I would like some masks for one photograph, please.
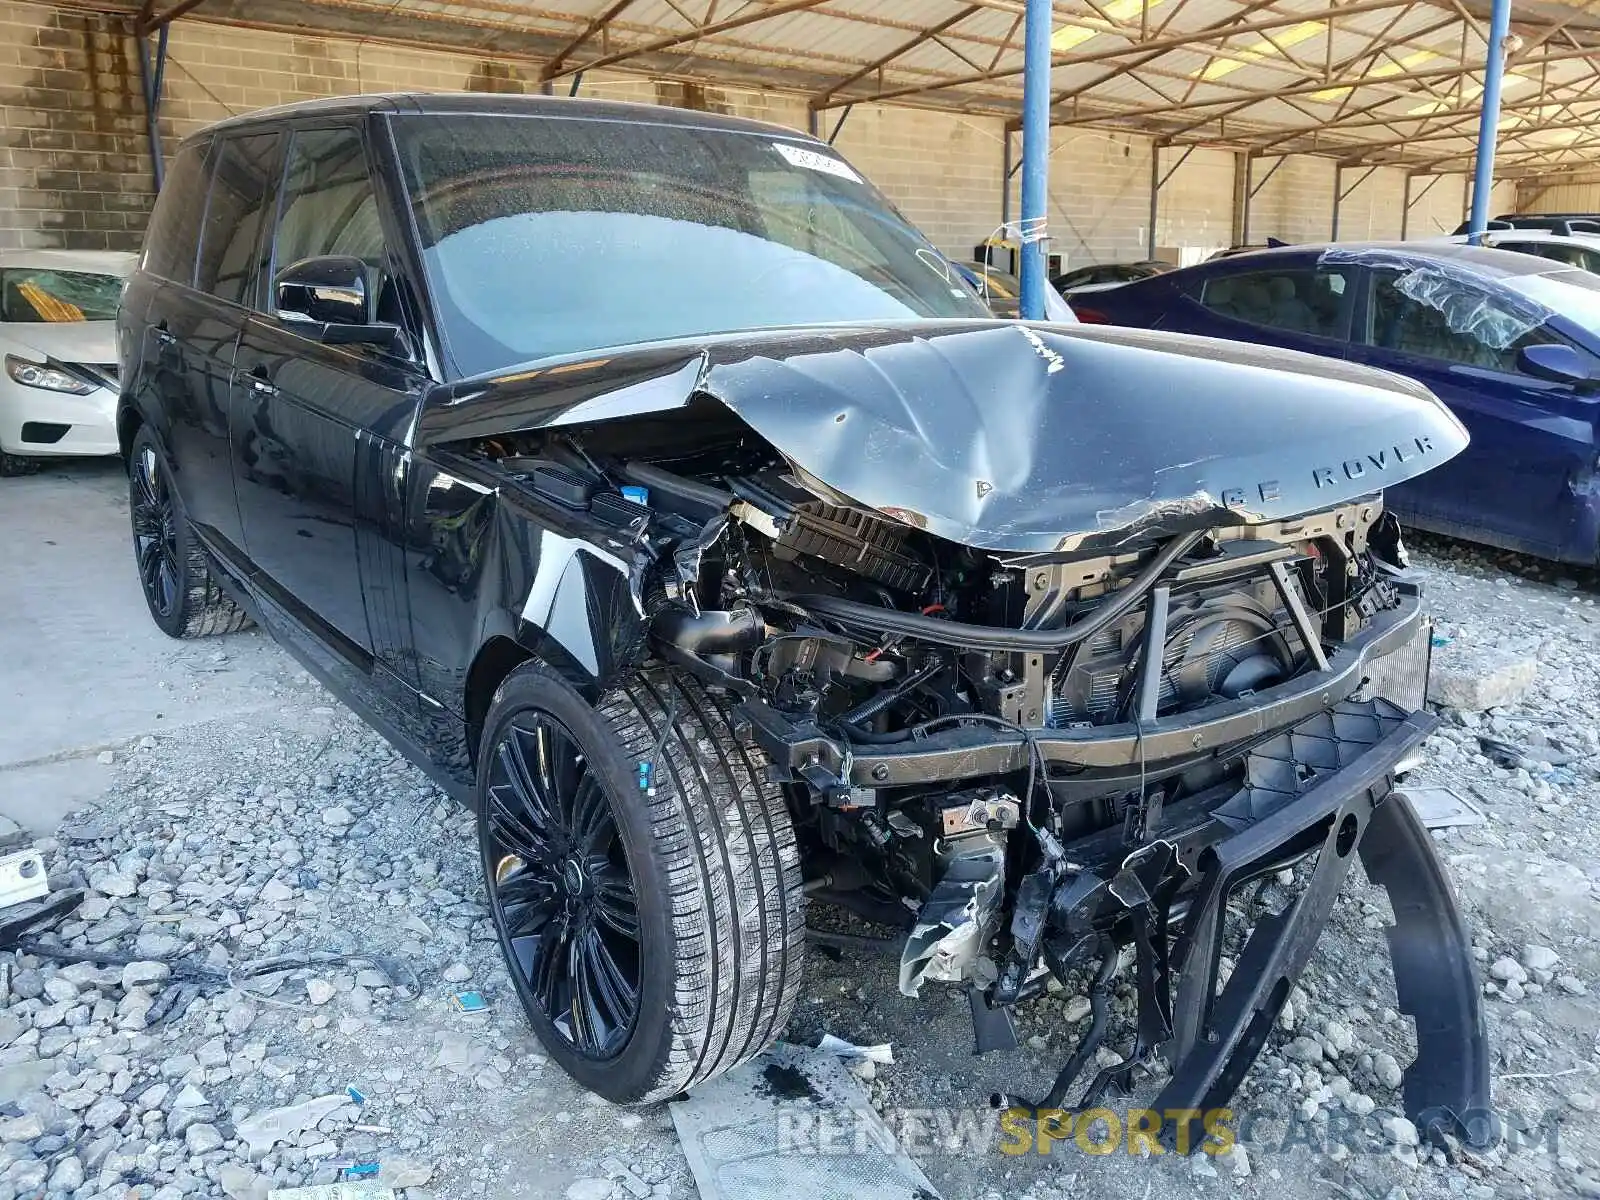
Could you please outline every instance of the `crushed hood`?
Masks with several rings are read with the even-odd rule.
[[[953,541],[995,551],[1034,552],[1104,546],[1202,525],[1282,519],[1323,509],[1414,477],[1457,454],[1468,442],[1464,429],[1442,404],[1416,382],[1337,360],[1198,337],[1127,329],[996,322],[920,322],[903,325],[786,330],[637,348],[438,388],[425,404],[417,438],[424,443],[659,413],[708,394],[732,410],[806,475],[847,498]]]

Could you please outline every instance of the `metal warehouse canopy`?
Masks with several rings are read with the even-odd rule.
[[[1054,123],[1138,131],[1171,145],[1221,145],[1265,156],[1312,152],[1355,166],[1400,165],[1419,173],[1460,171],[1471,167],[1488,27],[1487,2],[1456,0],[1056,0],[1052,24]],[[147,1],[137,15],[148,28],[178,13],[264,28],[349,35],[466,50],[529,63],[528,76],[553,85],[585,71],[612,67],[701,82],[777,88],[804,94],[818,116],[856,104],[883,101],[1015,118],[1021,107],[1023,0],[328,0],[179,0],[164,13]],[[1497,175],[1511,178],[1600,161],[1600,5],[1518,2],[1504,88]],[[83,6],[135,14],[132,3]]]

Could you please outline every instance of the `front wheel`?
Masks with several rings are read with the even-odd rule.
[[[25,457],[16,455],[0,450],[0,478],[7,477],[17,477],[34,473],[39,470],[42,464],[38,458]]]
[[[532,1027],[551,1054],[581,1085],[618,1104],[666,1099],[744,1062],[772,1044],[786,1025],[801,984],[804,946],[803,892],[797,844],[781,790],[764,778],[765,756],[738,737],[724,705],[696,682],[665,669],[643,673],[590,705],[568,684],[537,663],[516,668],[500,686],[486,724],[478,762],[479,839],[490,906],[507,966]]]

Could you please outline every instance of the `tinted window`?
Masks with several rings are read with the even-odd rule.
[[[259,231],[273,193],[278,161],[278,134],[265,134],[222,139],[214,153],[213,177],[201,239],[196,286],[230,302],[246,303],[245,286],[254,276]]]
[[[142,268],[156,275],[186,283],[192,282],[199,228],[204,207],[206,185],[205,168],[205,144],[190,143],[181,148],[167,172],[147,226],[144,242]]]
[[[468,374],[496,370],[541,356],[661,339],[766,327],[943,316],[990,316],[953,267],[865,181],[829,150],[779,136],[651,124],[493,115],[396,117],[396,137],[443,332],[456,367]]]
[[[1528,318],[1486,291],[1456,280],[1385,269],[1373,271],[1365,334],[1372,346],[1464,365],[1516,374],[1517,352],[1526,345],[1568,341],[1553,331],[1532,324]]]
[[[30,268],[10,268],[0,272],[0,320],[10,323],[66,323],[115,319],[123,280],[115,275]]]
[[[298,131],[291,139],[283,202],[274,249],[274,272],[306,258],[328,255],[347,255],[361,258],[376,268],[383,264],[383,240],[360,132],[350,128]]]
[[[1208,279],[1203,283],[1199,303],[1220,314],[1250,324],[1329,338],[1343,339],[1347,326],[1345,315],[1350,297],[1350,276],[1343,268],[1299,267],[1255,271]]]
[[[1506,248],[1534,254],[1555,261],[1590,271],[1600,271],[1600,249],[1592,249],[1581,246],[1559,243],[1534,243],[1510,243]]]

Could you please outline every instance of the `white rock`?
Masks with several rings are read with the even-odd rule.
[[[1345,1101],[1346,1109],[1357,1116],[1367,1116],[1375,1110],[1376,1104],[1372,1098],[1362,1093],[1353,1093]]]
[[[583,1178],[575,1181],[568,1186],[565,1195],[567,1200],[610,1200],[616,1190],[610,1180],[598,1178]]]
[[[461,983],[469,981],[472,977],[472,970],[464,964],[458,962],[447,967],[442,974],[443,980],[453,983]]]
[[[148,961],[138,961],[129,963],[123,968],[121,980],[124,989],[128,990],[160,984],[170,977],[171,969],[167,963]]]
[[[128,1110],[127,1105],[119,1099],[108,1096],[95,1103],[84,1116],[84,1126],[93,1131],[98,1131],[109,1127],[121,1120]]]
[[[45,1125],[41,1116],[36,1113],[29,1113],[10,1119],[0,1119],[0,1142],[13,1143],[27,1142],[43,1136],[45,1132]]]
[[[280,879],[274,878],[264,885],[259,894],[259,899],[264,902],[275,903],[289,900],[295,895],[294,889]]]
[[[209,1101],[201,1091],[191,1084],[185,1084],[171,1104],[174,1109],[190,1109],[208,1106]]]
[[[202,1155],[222,1147],[225,1141],[213,1125],[205,1124],[197,1124],[189,1127],[185,1132],[185,1144],[191,1155]]]
[[[380,1185],[394,1188],[423,1187],[429,1182],[434,1173],[434,1166],[426,1161],[401,1157],[391,1158],[382,1159],[382,1164],[376,1182]]]
[[[1285,1056],[1294,1061],[1310,1064],[1315,1064],[1321,1062],[1324,1056],[1321,1044],[1312,1038],[1302,1036],[1294,1039],[1284,1050]]]
[[[1070,1023],[1074,1023],[1083,1019],[1090,1015],[1092,1008],[1090,1000],[1086,997],[1080,995],[1071,997],[1065,1002],[1064,1011],[1065,1020]]]
[[[1404,1116],[1390,1115],[1381,1119],[1380,1126],[1391,1142],[1397,1145],[1414,1147],[1420,1145],[1420,1137],[1414,1124]]]
[[[270,1185],[255,1172],[247,1167],[233,1163],[225,1163],[217,1169],[217,1181],[224,1194],[232,1200],[265,1200]]]
[[[1431,703],[1461,710],[1476,712],[1509,704],[1521,697],[1533,683],[1538,669],[1537,659],[1532,655],[1472,643],[1463,638],[1434,650],[1428,679],[1427,698]]]
[[[1527,975],[1521,964],[1509,956],[1503,956],[1493,961],[1488,972],[1493,979],[1505,982],[1514,982],[1520,984],[1527,980]]]
[[[320,1006],[329,1002],[335,994],[335,987],[330,981],[320,978],[313,978],[307,982],[307,992],[310,1003],[315,1006]]]
[[[223,1017],[223,1027],[230,1034],[237,1036],[247,1031],[256,1018],[257,1006],[249,1000],[242,1000],[230,1005]]]
[[[1228,1166],[1235,1177],[1242,1178],[1250,1177],[1253,1172],[1246,1149],[1241,1143],[1235,1141],[1228,1149],[1217,1156],[1217,1161]]]
[[[1587,986],[1578,977],[1571,975],[1563,975],[1556,978],[1556,985],[1564,992],[1568,994],[1582,996],[1587,994]]]
[[[138,884],[137,880],[134,876],[124,873],[113,873],[100,880],[96,886],[96,890],[106,895],[120,898],[131,897],[137,892]]]
[[[354,823],[355,817],[350,811],[342,806],[333,806],[322,811],[322,823],[331,828],[342,829]]]
[[[51,1191],[66,1193],[72,1192],[83,1186],[85,1179],[85,1173],[82,1161],[75,1155],[67,1158],[58,1163],[49,1178],[48,1187]]]
[[[1373,1056],[1373,1072],[1376,1079],[1384,1087],[1391,1090],[1400,1087],[1403,1077],[1403,1073],[1396,1059],[1386,1052],[1379,1052]]]
[[[1354,1035],[1349,1027],[1338,1021],[1330,1020],[1325,1028],[1325,1036],[1328,1042],[1341,1054],[1349,1053],[1354,1047],[1355,1042]]]
[[[1552,971],[1560,961],[1559,955],[1551,948],[1535,944],[1529,944],[1524,947],[1522,953],[1522,965],[1530,971]]]

